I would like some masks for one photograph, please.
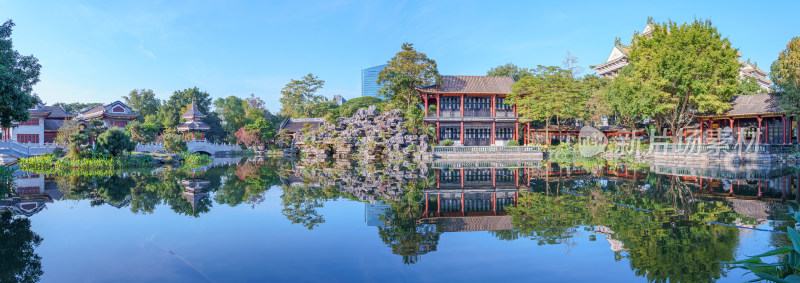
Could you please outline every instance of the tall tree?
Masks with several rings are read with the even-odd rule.
[[[585,101],[585,108],[582,119],[585,121],[594,125],[599,125],[604,118],[611,114],[612,110],[611,106],[606,96],[608,85],[611,81],[609,78],[596,76],[597,75],[590,74],[581,78],[580,82],[582,89],[582,100]]]
[[[282,104],[281,114],[293,118],[298,118],[317,117],[324,116],[325,113],[321,113],[316,105],[329,101],[324,97],[315,93],[324,86],[324,81],[310,73],[299,80],[292,79],[281,91],[281,96],[280,101]]]
[[[0,263],[0,282],[38,282],[43,273],[41,262],[41,258],[36,252],[36,248],[42,243],[43,238],[31,230],[31,224],[30,219],[22,217],[13,217],[11,213],[6,211],[0,214],[0,255],[4,259]]]
[[[571,71],[555,66],[538,66],[533,75],[525,77],[512,85],[512,93],[507,96],[505,102],[510,105],[517,105],[517,110],[523,122],[538,121],[544,121],[546,139],[550,140],[549,131],[552,119],[560,125],[568,118],[579,118],[581,114],[579,110],[583,107],[580,84],[574,77]]]
[[[383,85],[380,94],[389,100],[387,109],[401,109],[408,123],[407,127],[415,131],[422,127],[422,118],[423,114],[420,97],[416,91],[416,87],[421,87],[435,85],[441,83],[441,77],[438,71],[435,60],[428,58],[425,54],[415,50],[412,43],[403,43],[401,50],[388,62],[388,66],[380,71],[377,83]]]
[[[214,106],[224,122],[224,127],[226,132],[231,134],[236,132],[240,128],[252,122],[252,118],[247,115],[245,111],[245,106],[248,103],[242,99],[235,96],[231,96],[224,98],[219,98],[214,102]]]
[[[492,68],[487,73],[488,76],[493,76],[512,77],[516,83],[518,81],[524,77],[532,75],[532,73],[529,69],[525,68],[521,68],[514,64],[510,62],[509,63]]]
[[[780,52],[777,60],[773,62],[770,74],[775,86],[777,92],[781,98],[780,102],[784,110],[791,115],[796,115],[800,114],[800,66],[800,41],[800,37],[795,37],[789,42],[784,50]]]
[[[157,114],[158,109],[161,105],[161,101],[155,97],[155,93],[149,89],[133,89],[128,95],[123,97],[126,104],[134,110],[139,112],[141,115],[141,119],[143,122],[144,117]]]
[[[691,23],[678,24],[671,21],[664,23],[651,23],[654,28],[649,37],[635,36],[629,57],[632,77],[635,81],[643,83],[641,88],[652,92],[654,104],[646,106],[653,109],[655,120],[676,134],[693,120],[689,113],[710,113],[721,114],[729,108],[729,102],[735,93],[738,85],[738,72],[740,65],[737,54],[737,49],[732,48],[730,41],[722,36],[709,21],[696,20]]]
[[[743,77],[737,87],[736,95],[743,95],[763,93],[767,93],[768,91],[760,86],[757,79],[753,77]]]
[[[5,127],[11,127],[11,121],[26,121],[30,119],[28,109],[41,101],[33,93],[33,86],[39,82],[39,78],[41,66],[38,62],[38,59],[32,56],[22,56],[18,51],[14,50],[11,37],[12,29],[14,25],[13,21],[7,20],[0,28],[0,126]]]
[[[617,122],[627,126],[632,129],[636,127],[636,124],[644,119],[657,114],[656,107],[658,104],[659,92],[653,89],[651,85],[647,84],[642,84],[640,79],[633,74],[633,67],[627,66],[620,71],[618,76],[609,84],[604,95],[605,99],[615,115]],[[659,119],[654,121],[656,128],[660,129],[662,125]]]

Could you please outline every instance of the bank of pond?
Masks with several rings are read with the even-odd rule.
[[[721,166],[710,168],[665,168],[638,164],[598,163],[583,166],[545,162],[486,166],[477,163],[379,164],[344,161],[307,162],[273,158],[239,160],[231,164],[204,167],[119,169],[113,166],[93,174],[17,171],[14,192],[0,203],[3,216],[0,230],[19,229],[11,234],[21,239],[1,243],[4,250],[29,249],[34,253],[19,253],[10,266],[32,270],[7,270],[0,277],[23,276],[46,281],[64,280],[72,272],[60,267],[64,252],[84,248],[97,254],[110,269],[118,268],[113,261],[116,256],[79,243],[70,248],[49,246],[48,241],[61,242],[89,237],[119,237],[119,233],[133,233],[123,237],[122,243],[138,243],[138,237],[155,237],[193,262],[213,280],[232,279],[222,271],[206,266],[226,248],[241,253],[241,258],[229,257],[230,265],[248,267],[254,259],[273,263],[270,252],[290,248],[300,252],[285,256],[284,267],[329,270],[327,258],[334,256],[344,263],[336,268],[359,273],[357,265],[341,266],[367,258],[375,265],[366,268],[383,276],[412,280],[418,278],[390,266],[408,264],[422,272],[448,261],[457,261],[466,273],[480,279],[483,273],[524,275],[532,272],[544,280],[570,280],[682,282],[737,281],[750,278],[743,271],[720,263],[791,244],[784,232],[797,222],[786,214],[798,201],[799,171],[790,167]],[[136,260],[154,256],[155,251],[144,252],[102,240],[100,246],[117,250]],[[213,239],[229,239],[222,251],[213,244],[202,254],[190,252],[192,247]],[[127,273],[134,281],[166,279],[167,271],[146,276]],[[558,264],[589,266],[586,271],[562,272],[552,268]],[[245,278],[269,280],[302,278],[254,273]],[[248,235],[265,240],[254,249]],[[89,271],[80,259],[70,268]],[[430,272],[425,278],[455,278]],[[79,222],[67,219],[73,215],[82,217]],[[487,259],[504,265],[486,264]],[[102,282],[109,277],[91,277]],[[109,226],[116,219],[125,222]],[[192,270],[180,276],[196,275]],[[383,248],[372,247],[373,240]],[[353,253],[355,247],[365,250]]]

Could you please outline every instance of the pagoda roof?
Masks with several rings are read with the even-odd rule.
[[[181,118],[204,118],[207,116],[201,112],[196,106],[195,102],[193,100],[186,112],[182,115],[181,114]]]
[[[436,85],[428,86],[416,89],[422,93],[445,93],[468,94],[511,94],[511,86],[514,82],[513,78],[509,77],[487,76],[442,76],[441,83]]]
[[[181,124],[176,128],[179,130],[185,131],[194,130],[209,130],[210,126],[207,124],[201,121],[193,121],[191,122],[185,122]]]

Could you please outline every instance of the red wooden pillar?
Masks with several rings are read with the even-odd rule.
[[[757,197],[760,198],[762,197],[761,185],[761,181],[759,181],[761,180],[757,181],[758,185],[758,188]]]
[[[698,119],[699,123],[699,128],[700,132],[699,143],[704,143],[704,130],[703,126],[704,122],[703,119]]]
[[[436,173],[436,189],[438,190],[440,187],[440,174],[441,170],[437,170]]]
[[[464,133],[465,131],[464,127],[464,123],[465,122],[461,121],[460,132],[460,142],[463,147],[464,143]],[[463,114],[463,110],[462,108],[462,112]]]
[[[763,119],[761,116],[757,116],[758,128],[758,139],[757,143],[762,144],[760,143],[764,143],[764,139],[762,137],[763,133],[761,124]]]
[[[491,100],[490,104],[491,110],[491,117],[495,117],[495,111],[496,95],[491,95]]]
[[[461,117],[464,117],[464,94],[461,94],[460,99],[461,103],[460,101],[460,107]]]
[[[464,186],[464,177],[465,179],[464,173],[464,169],[462,169],[464,168],[460,169],[460,175],[461,187],[463,190]]]
[[[461,212],[462,216],[465,216],[465,193],[462,193],[461,196]]]
[[[429,194],[427,193],[425,193],[425,213],[422,215],[425,217],[427,217],[429,209]]]
[[[491,145],[495,145],[496,126],[496,122],[494,121],[493,120],[492,125],[491,139]]]
[[[515,185],[518,189],[519,185],[519,169],[515,169],[517,170],[514,170],[514,173]]]
[[[436,94],[437,113],[437,117],[441,117],[440,112],[441,109],[440,94]]]
[[[780,117],[782,118],[783,128],[783,139],[782,143],[785,144],[787,143],[786,136],[786,125],[787,125],[786,121],[786,117],[787,116],[783,115]]]
[[[491,195],[492,199],[492,205],[491,203],[493,214],[496,215],[497,215],[496,206],[496,193],[492,193]]]
[[[491,170],[492,178],[492,188],[494,189],[496,188],[495,169],[496,168],[492,168]]]
[[[436,121],[436,132],[437,130],[436,137],[436,143],[438,144],[440,140],[440,122],[438,121]]]
[[[441,212],[440,207],[441,209],[441,194],[437,194],[437,216],[440,216]]]
[[[731,117],[729,117],[730,127],[732,137],[736,137],[737,141],[738,139],[738,134],[737,132],[734,136],[734,119]]]
[[[514,205],[517,205],[517,203],[519,195],[519,191],[516,191],[514,197],[513,196],[513,201]]]
[[[425,94],[424,99],[424,104],[425,108],[424,113],[424,117],[428,117],[429,106],[428,103],[428,96],[429,95]]]
[[[513,132],[513,136],[514,140],[517,140],[518,142],[518,134],[519,122],[515,122],[515,127]]]

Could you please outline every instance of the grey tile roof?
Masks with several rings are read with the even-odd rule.
[[[280,128],[282,130],[286,130],[292,133],[296,132],[304,127],[305,124],[310,124],[312,128],[316,128],[324,123],[324,119],[320,118],[300,118],[296,119],[289,119],[283,123]]]
[[[58,131],[63,124],[65,120],[55,119],[45,119],[44,124],[44,130],[47,131]]]
[[[186,112],[182,115],[181,114],[181,118],[202,118],[206,117],[196,106],[196,105],[193,100]]]
[[[475,216],[471,217],[450,217],[438,218],[434,221],[443,232],[461,232],[484,231],[509,230],[514,228],[511,222],[511,216]]]
[[[731,101],[731,106],[728,111],[727,111],[722,114],[710,114],[696,115],[700,117],[716,117],[739,116],[757,115],[778,114],[782,113],[783,111],[778,102],[779,96],[773,93],[766,93],[764,94],[758,94],[742,95],[734,97]]]
[[[419,91],[425,93],[434,93],[477,94],[507,94],[511,93],[511,86],[514,82],[511,77],[479,76],[443,76],[441,83],[437,85],[418,88]]]

